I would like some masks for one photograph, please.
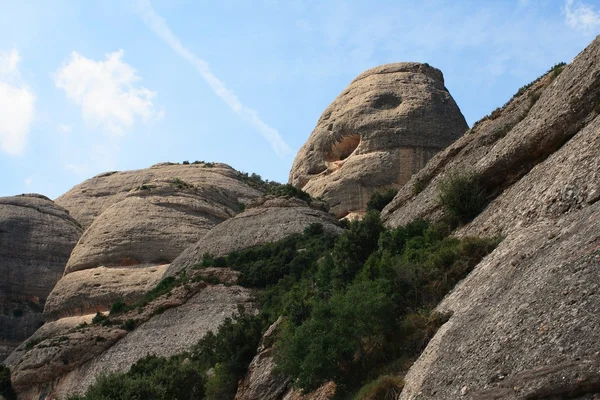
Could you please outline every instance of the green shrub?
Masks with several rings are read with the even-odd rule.
[[[214,400],[230,400],[234,398],[237,390],[237,378],[224,364],[216,364],[214,368],[213,375],[207,380],[205,393],[207,399]]]
[[[122,324],[122,328],[128,331],[132,331],[136,328],[137,324],[136,320],[132,319],[128,319]]]
[[[263,180],[261,176],[255,173],[250,174],[243,172],[239,172],[239,178],[244,182],[250,186],[264,193],[268,191],[271,187],[272,188],[283,185],[277,182],[267,180]]]
[[[376,282],[360,282],[348,287],[348,291],[335,293],[330,300],[319,302],[312,311],[310,318],[297,328],[292,328],[289,324],[278,347],[276,362],[280,371],[294,378],[296,385],[306,390],[314,389],[324,382],[332,379],[338,381],[348,374],[358,375],[370,365],[369,360],[380,355],[376,349],[384,341],[384,337],[393,333],[395,327],[393,315],[394,306],[389,288],[383,281]],[[371,338],[370,342],[364,339]]]
[[[290,184],[283,184],[285,185],[270,186],[266,192],[267,195],[282,196],[291,197],[295,197],[305,201],[309,203],[311,202],[311,198],[309,194],[301,190]]]
[[[485,207],[487,203],[485,192],[478,176],[472,173],[464,172],[452,173],[445,177],[438,185],[438,197],[440,203],[448,215],[457,219],[462,224],[469,222],[479,214]]]
[[[422,192],[425,188],[425,183],[420,179],[415,179],[412,186],[412,192],[415,196]]]
[[[388,375],[384,375],[369,383],[362,388],[354,398],[354,400],[394,400],[398,398],[404,386],[403,378]]]
[[[382,211],[384,207],[392,201],[398,191],[397,189],[390,189],[383,191],[376,191],[371,197],[367,203],[367,210]]]
[[[24,311],[20,309],[14,309],[12,313],[14,318],[20,318],[24,316]]]
[[[98,311],[94,317],[93,316],[92,323],[95,324],[100,324],[104,323],[107,319],[108,317],[102,313]]]
[[[125,310],[126,308],[126,304],[120,300],[112,304],[109,314],[110,315],[112,316],[121,312]]]
[[[10,378],[11,374],[10,369],[2,364],[0,364],[0,396],[4,397],[7,400],[16,400],[16,395],[12,387]]]
[[[193,188],[193,185],[188,183],[184,181],[179,178],[175,178],[169,183],[173,186],[179,189],[189,189]]]

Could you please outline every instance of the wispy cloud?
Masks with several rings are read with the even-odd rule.
[[[145,123],[162,118],[162,112],[157,110],[153,102],[156,93],[142,86],[136,86],[141,79],[134,68],[123,61],[123,49],[106,55],[106,61],[96,61],[87,58],[76,52],[72,53],[70,59],[62,65],[56,73],[55,78],[56,86],[64,90],[69,98],[81,107],[84,120],[89,123],[100,126],[110,133],[119,135],[124,133],[125,129],[133,126],[136,119],[142,119]]]
[[[243,105],[234,93],[226,87],[224,83],[213,74],[207,62],[197,56],[190,50],[184,46],[179,39],[170,29],[166,22],[161,16],[157,14],[148,0],[138,0],[138,10],[144,21],[154,32],[157,36],[170,46],[175,52],[193,66],[214,92],[218,96],[241,118],[254,126],[258,131],[269,143],[277,154],[281,157],[291,154],[292,150],[280,135],[277,130],[271,127],[261,119],[256,111]]]
[[[29,132],[34,116],[34,111],[35,95],[28,87],[21,82],[20,74],[18,68],[18,64],[20,60],[20,56],[17,50],[14,49],[9,52],[0,53],[0,149],[5,152],[12,155],[21,155],[25,149]]]
[[[571,0],[566,0],[564,10],[566,21],[571,28],[587,32],[591,32],[600,28],[600,11],[596,10],[594,7],[579,1]]]

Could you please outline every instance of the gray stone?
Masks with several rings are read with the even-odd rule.
[[[310,137],[298,153],[291,170],[289,182],[316,197],[321,197],[331,205],[332,212],[340,218],[352,212],[365,210],[367,202],[374,191],[390,187],[399,188],[435,154],[461,136],[468,127],[458,107],[445,87],[442,72],[426,64],[412,63],[397,63],[382,66],[369,70],[358,76],[323,113]]]

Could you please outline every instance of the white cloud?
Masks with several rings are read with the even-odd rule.
[[[256,111],[243,105],[234,93],[226,87],[224,83],[213,74],[207,62],[193,54],[188,48],[184,47],[180,41],[170,29],[165,21],[161,16],[157,14],[148,0],[138,0],[138,9],[145,23],[165,42],[180,56],[193,66],[208,84],[216,95],[222,99],[231,109],[237,115],[254,126],[258,131],[269,143],[277,154],[282,157],[291,154],[292,150],[276,130],[261,120]]]
[[[66,170],[73,173],[74,174],[79,176],[83,176],[87,173],[88,169],[87,165],[69,163],[64,165],[65,170]]]
[[[31,90],[21,82],[18,69],[18,65],[20,58],[18,51],[15,49],[7,53],[0,53],[0,149],[5,152],[12,155],[21,155],[25,149],[29,132],[34,116],[34,110],[35,96]]]
[[[57,126],[57,130],[62,133],[67,134],[72,132],[72,128],[70,125],[62,123],[61,123]]]
[[[146,123],[162,118],[162,112],[158,111],[153,102],[156,93],[142,86],[136,85],[140,78],[137,74],[135,69],[123,61],[123,49],[106,55],[106,61],[93,61],[73,51],[70,59],[60,67],[55,76],[55,83],[57,87],[65,90],[68,98],[81,106],[83,119],[87,122],[101,127],[112,134],[122,134],[126,128],[132,127],[137,119],[141,119]]]
[[[600,11],[597,11],[594,7],[579,1],[571,0],[566,0],[565,5],[564,12],[567,23],[571,28],[587,32],[592,32],[595,30],[600,28]]]
[[[24,181],[24,182],[26,186],[26,187],[30,187],[32,185],[33,181],[33,177],[29,176],[31,177],[27,177]]]

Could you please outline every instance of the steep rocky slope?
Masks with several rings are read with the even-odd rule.
[[[337,233],[342,232],[334,217],[316,206],[311,206],[306,202],[294,197],[282,197],[266,196],[249,205],[245,211],[218,225],[210,231],[196,243],[188,248],[169,266],[168,275],[172,275],[201,262],[203,255],[207,253],[217,257],[224,256],[232,252],[261,244],[278,241],[293,234],[302,233],[306,227],[313,223],[320,223],[327,230]]]
[[[398,188],[410,179],[411,175],[423,167],[432,156],[462,135],[468,127],[458,107],[445,87],[442,72],[426,64],[412,63],[398,63],[381,66],[367,71],[357,77],[323,113],[310,137],[298,153],[291,170],[289,182],[316,197],[321,197],[329,203],[337,216],[342,217],[351,212],[364,211],[367,202],[374,191],[388,187]]]
[[[477,177],[490,203],[473,221],[458,229],[456,235],[506,235],[501,246],[481,263],[438,307],[439,311],[452,313],[450,320],[440,329],[406,377],[402,399],[445,399],[449,398],[506,399],[594,398],[600,390],[598,344],[600,298],[598,288],[600,260],[599,200],[600,164],[600,37],[563,69],[552,71],[432,159],[428,165],[411,179],[382,214],[388,226],[403,225],[418,218],[439,219],[445,215],[438,198],[438,187],[451,173],[468,172]]]
[[[26,195],[0,198],[0,277],[0,336],[0,360],[4,359],[17,345],[32,334],[43,321],[41,311],[48,295],[61,276],[70,253],[81,234],[82,230],[78,223],[63,209],[44,196],[30,194]]]

